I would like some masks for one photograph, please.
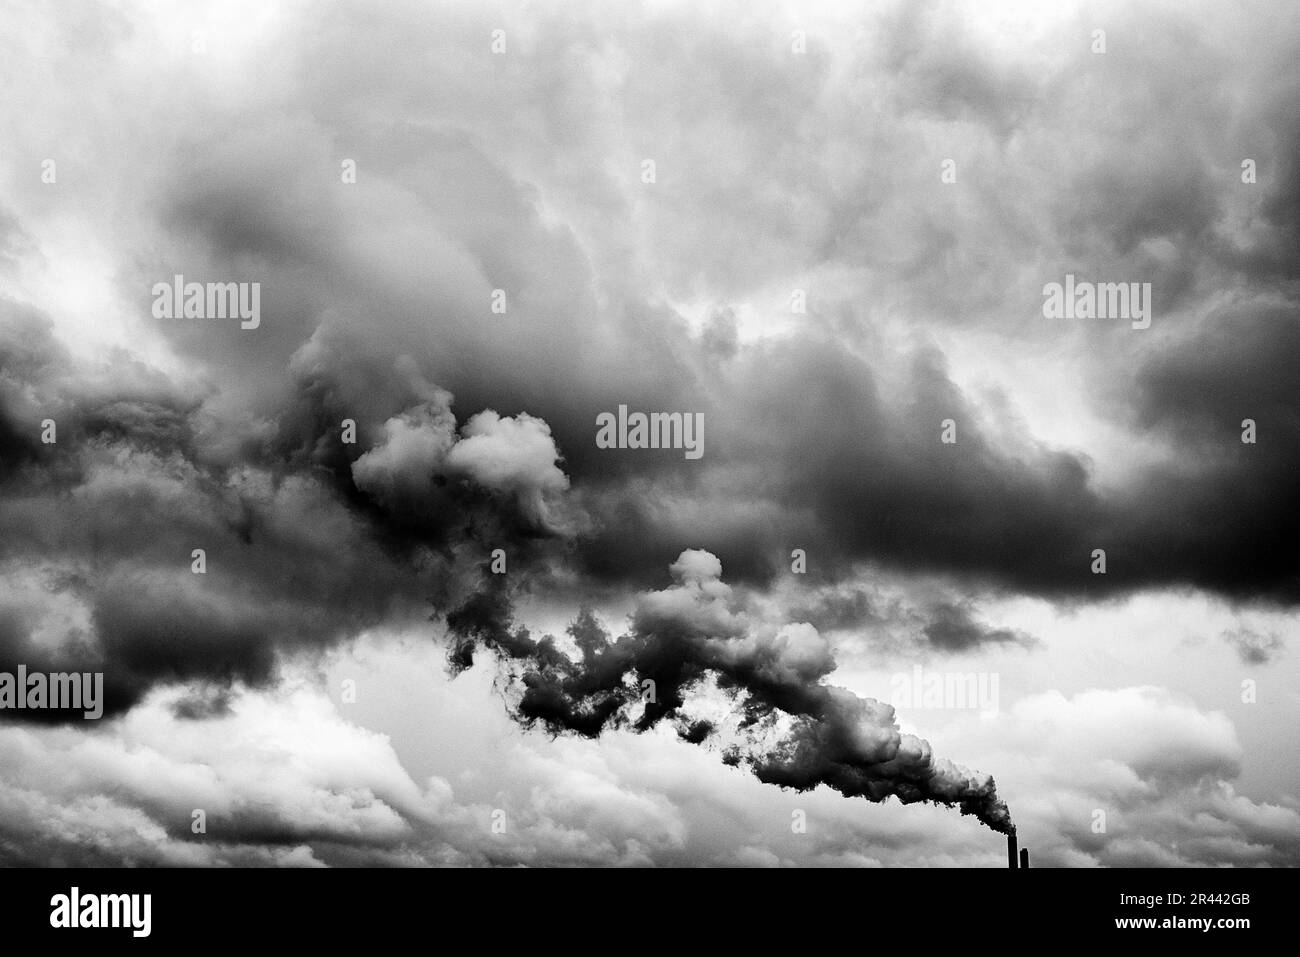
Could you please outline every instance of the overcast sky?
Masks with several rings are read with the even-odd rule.
[[[1289,3],[591,3],[47,4],[0,3],[0,668],[104,672],[108,710],[99,722],[0,711],[0,862],[13,863],[1003,865],[1007,814],[1041,866],[1300,865],[1300,679],[1295,612],[1300,596],[1300,9]],[[703,451],[599,447],[596,418],[623,407],[701,417]],[[260,320],[159,316],[154,288],[184,281],[259,283]],[[1068,279],[1149,289],[1150,327],[1126,316],[1048,318],[1043,287]],[[914,671],[997,680],[995,709],[899,702],[898,687]]]

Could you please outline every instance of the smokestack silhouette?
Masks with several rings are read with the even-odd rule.
[[[1018,848],[1018,840],[1016,832],[1012,829],[1007,834],[1008,868],[1013,869],[1029,869],[1029,853],[1027,848]]]

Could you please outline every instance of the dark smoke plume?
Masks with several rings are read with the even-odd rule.
[[[994,780],[934,756],[928,742],[898,730],[893,707],[821,681],[835,667],[828,642],[808,623],[775,627],[751,622],[745,612],[734,610],[730,586],[722,581],[720,561],[708,552],[688,549],[671,567],[676,585],[640,595],[627,633],[613,641],[590,611],[582,610],[567,631],[578,653],[570,657],[551,635],[534,640],[525,628],[513,625],[511,599],[501,576],[486,576],[486,587],[446,617],[453,644],[449,657],[453,673],[471,666],[476,646],[485,646],[506,665],[520,694],[511,707],[516,719],[529,726],[539,723],[553,733],[576,733],[593,739],[612,727],[641,732],[670,720],[684,740],[699,744],[717,736],[711,722],[691,718],[684,707],[688,693],[710,677],[735,705],[735,718],[745,743],[725,749],[724,761],[747,765],[761,781],[802,791],[824,784],[844,794],[879,802],[893,796],[905,803],[927,801],[957,807],[1000,833],[1014,831],[1007,806],[998,798]]]
[[[201,402],[160,377],[111,366],[103,381],[78,378],[45,317],[0,302],[0,562],[12,584],[0,600],[0,671],[25,663],[49,670],[104,670],[109,714],[126,711],[157,683],[264,684],[274,681],[278,655],[324,648],[377,622],[416,615],[425,596],[449,612],[453,669],[468,667],[478,643],[518,666],[520,720],[593,737],[620,725],[642,732],[667,719],[685,741],[705,744],[733,730],[743,743],[725,747],[725,760],[748,765],[761,780],[802,790],[824,783],[848,795],[953,804],[1000,830],[1011,826],[990,780],[934,758],[926,741],[898,732],[892,708],[821,682],[835,667],[827,643],[810,624],[765,626],[736,611],[718,559],[706,551],[686,550],[672,567],[676,585],[640,595],[629,633],[612,641],[591,613],[582,613],[568,631],[578,653],[573,659],[550,636],[535,640],[514,626],[503,575],[478,583],[470,558],[501,546],[516,564],[541,568],[587,526],[582,508],[565,497],[569,486],[548,424],[524,412],[505,417],[488,408],[458,423],[450,395],[400,364],[395,372],[409,384],[400,410],[358,422],[365,443],[349,456],[337,436],[344,409],[332,407],[329,363],[314,367],[271,442],[214,440]],[[48,648],[35,641],[52,595],[87,614],[91,632]],[[686,696],[709,680],[731,698],[736,728],[719,728],[691,713]],[[58,442],[43,446],[36,437],[43,418],[58,419]],[[202,548],[211,573],[193,573],[193,548]]]

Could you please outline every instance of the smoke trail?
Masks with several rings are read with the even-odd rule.
[[[570,630],[579,657],[511,625],[511,603],[498,575],[484,589],[465,556],[503,545],[514,562],[545,569],[587,520],[579,504],[565,499],[569,484],[547,423],[529,415],[503,416],[486,409],[458,425],[449,394],[398,365],[411,405],[361,422],[369,447],[352,458],[324,425],[344,417],[329,398],[352,367],[324,356],[304,370],[300,401],[282,416],[274,444],[208,428],[199,400],[161,377],[131,373],[100,382],[79,375],[45,317],[0,300],[0,362],[16,378],[0,378],[0,566],[8,578],[0,604],[0,671],[35,662],[48,671],[105,671],[107,713],[126,711],[156,684],[181,680],[228,688],[235,680],[259,687],[275,680],[278,655],[330,646],[378,622],[420,615],[425,597],[448,609],[453,669],[466,667],[480,642],[519,668],[519,719],[593,737],[610,727],[652,728],[666,719],[691,743],[717,740],[716,728],[691,716],[684,696],[708,678],[729,694],[747,744],[726,749],[725,760],[748,765],[762,780],[803,790],[824,782],[846,794],[954,804],[998,828],[1010,827],[990,781],[933,758],[925,741],[897,732],[891,708],[821,683],[834,666],[827,644],[810,625],[763,626],[734,610],[716,557],[687,550],[672,567],[676,585],[640,596],[629,633],[612,642],[591,614],[581,614]],[[32,637],[51,588],[43,567],[59,569],[52,590],[89,609],[92,638],[45,648]],[[48,416],[58,420],[59,442],[44,447],[32,426]],[[196,578],[190,549],[201,548],[221,574]]]
[[[551,635],[535,640],[524,627],[513,627],[510,598],[500,576],[488,576],[487,586],[446,617],[453,644],[448,660],[454,673],[471,666],[475,648],[482,644],[513,669],[513,677],[522,693],[513,707],[515,718],[528,726],[538,723],[554,733],[571,732],[594,738],[609,728],[628,727],[639,733],[668,719],[684,740],[699,744],[715,736],[715,726],[685,714],[686,693],[710,676],[735,704],[739,728],[749,733],[745,745],[724,750],[724,761],[748,766],[761,781],[804,791],[823,783],[843,794],[880,802],[892,796],[905,803],[928,801],[956,807],[1002,833],[1014,831],[1007,806],[998,798],[993,779],[934,756],[928,742],[897,729],[893,707],[821,681],[835,666],[828,642],[809,624],[775,626],[751,623],[745,612],[733,610],[731,588],[721,580],[721,562],[707,551],[686,550],[671,567],[675,585],[639,596],[628,633],[612,641],[592,614],[584,609],[567,631],[579,651],[576,658],[565,653]]]

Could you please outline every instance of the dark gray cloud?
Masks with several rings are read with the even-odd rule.
[[[816,594],[811,602],[796,604],[790,611],[791,620],[806,621],[821,631],[840,629],[857,629],[879,620],[883,617],[872,597],[862,589],[838,590]]]
[[[139,304],[157,276],[242,276],[264,282],[269,320],[252,336],[213,324],[168,322],[157,330],[222,386],[205,410],[230,462],[274,456],[350,468],[330,436],[343,416],[357,419],[363,451],[433,383],[453,393],[460,419],[486,408],[538,417],[551,430],[576,494],[597,519],[575,541],[575,567],[601,585],[646,586],[687,540],[720,556],[738,581],[769,582],[794,538],[817,550],[823,572],[868,559],[902,571],[933,571],[992,586],[1079,599],[1180,584],[1293,603],[1295,562],[1281,528],[1268,558],[1250,557],[1228,518],[1232,490],[1248,480],[1266,511],[1284,490],[1285,459],[1251,471],[1149,469],[1118,490],[1097,488],[1088,456],[1043,440],[1011,446],[995,410],[954,382],[948,357],[933,344],[863,353],[875,321],[866,305],[836,331],[741,345],[711,332],[695,340],[672,312],[625,287],[618,271],[644,272],[643,254],[672,288],[706,287],[718,302],[771,277],[862,260],[886,292],[928,324],[984,322],[986,278],[1001,310],[1031,342],[1062,333],[1035,326],[1039,286],[1065,269],[1127,270],[1152,279],[1166,313],[1241,271],[1244,255],[1227,231],[1242,186],[1232,162],[1209,148],[1221,126],[1251,130],[1254,142],[1291,143],[1297,124],[1276,106],[1278,93],[1239,102],[1221,95],[1178,101],[1172,118],[1155,113],[1160,91],[1216,89],[1231,66],[1218,54],[1195,59],[1194,72],[1148,70],[1151,55],[1171,63],[1179,50],[1214,48],[1208,29],[1178,16],[1153,35],[1141,11],[1115,21],[1107,60],[1088,53],[1084,19],[1066,21],[1081,38],[1050,76],[1035,78],[935,11],[900,10],[882,18],[867,50],[887,49],[899,75],[887,120],[914,151],[913,112],[933,112],[976,144],[1021,132],[1031,150],[1056,159],[1054,106],[1083,104],[1069,71],[1093,78],[1103,66],[1117,76],[1100,94],[1119,118],[1099,135],[1113,141],[1018,189],[1026,169],[981,150],[972,209],[954,212],[895,170],[900,149],[867,128],[856,133],[872,163],[853,166],[839,187],[815,149],[848,131],[818,116],[814,97],[831,79],[817,46],[798,76],[770,64],[771,49],[706,28],[688,41],[669,22],[614,34],[634,58],[673,48],[689,71],[670,81],[706,97],[681,128],[669,124],[666,92],[630,81],[622,92],[653,133],[643,142],[665,169],[647,223],[675,237],[674,247],[635,251],[617,241],[593,253],[635,209],[636,153],[622,175],[582,160],[579,146],[608,147],[615,119],[602,110],[581,123],[574,111],[591,105],[603,26],[546,17],[517,47],[530,72],[474,62],[462,87],[488,82],[555,146],[554,167],[532,168],[504,144],[503,119],[477,90],[460,112],[433,76],[406,69],[401,55],[431,13],[401,6],[381,24],[346,3],[309,25],[289,60],[338,63],[323,74],[288,73],[295,112],[273,103],[181,132],[169,167],[146,179],[145,208],[168,241],[166,257],[137,256],[120,282]],[[1134,443],[1162,441],[1161,394],[1195,390],[1213,340],[1115,358],[1117,326],[1078,362],[1105,368],[1114,392],[1153,409],[1135,423]],[[687,470],[678,455],[597,450],[594,417],[618,406],[703,411],[710,426],[705,464]],[[1273,240],[1285,235],[1295,172],[1281,149],[1258,187]],[[760,188],[807,201],[809,228],[855,209],[833,242],[810,231],[782,231]],[[899,242],[903,260],[870,255],[869,244],[901,221],[903,201],[920,205]],[[406,104],[428,102],[411,122],[363,123],[367,110],[391,95]],[[722,180],[699,144],[732,141],[744,173]],[[1273,391],[1289,416],[1281,359],[1253,375],[1251,388]],[[475,14],[456,8],[431,16],[454,37],[483,26]],[[1022,195],[1051,198],[1046,234],[1030,228]],[[1277,342],[1269,354],[1285,358],[1295,307],[1275,306]],[[1025,282],[1015,260],[1048,238],[1043,271]],[[1003,242],[996,260],[963,259],[991,246],[968,237],[990,227]],[[710,209],[711,233],[685,232],[687,206]],[[351,192],[337,178],[339,156],[355,156],[361,173]],[[1101,546],[1114,558],[1105,578],[1090,574],[1088,555]],[[511,311],[500,317],[487,308],[492,288],[508,291]],[[957,446],[938,444],[939,421],[959,422]],[[719,243],[748,216],[753,243]],[[1139,60],[1126,40],[1139,30],[1156,45]],[[540,52],[563,37],[575,56],[558,62]],[[1216,411],[1234,397],[1213,388],[1196,393]],[[809,148],[795,155],[781,145],[791,132]],[[356,51],[356,29],[384,42]],[[937,255],[950,281],[926,278]],[[894,182],[866,187],[882,167]],[[1143,97],[1122,84],[1141,73]],[[1188,438],[1214,441],[1199,421]],[[534,116],[542,92],[559,99]],[[1006,310],[1006,289],[1024,300]]]
[[[927,640],[936,648],[945,651],[959,652],[976,649],[985,644],[1015,644],[1026,646],[1034,644],[1032,637],[1010,629],[989,627],[978,622],[967,607],[950,603],[940,603],[932,611],[932,621],[923,629]]]
[[[1245,627],[1224,633],[1223,637],[1236,651],[1241,661],[1248,665],[1265,665],[1275,659],[1283,650],[1284,643],[1280,635],[1269,632],[1258,632]]]

